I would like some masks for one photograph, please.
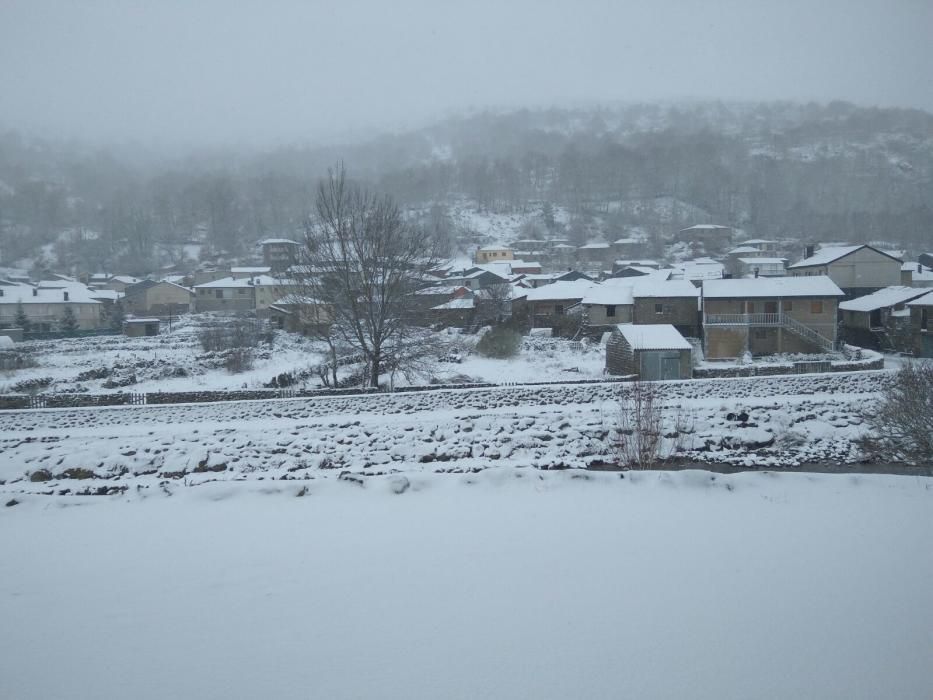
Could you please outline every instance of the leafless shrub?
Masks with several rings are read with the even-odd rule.
[[[229,351],[225,360],[224,365],[228,372],[235,374],[241,373],[252,369],[253,365],[253,350],[249,347],[236,347]]]
[[[621,467],[633,469],[649,469],[656,464],[660,456],[663,422],[662,410],[656,386],[640,381],[635,381],[624,386],[620,397],[618,418],[615,433],[614,449],[616,458]]]
[[[928,465],[933,473],[933,362],[908,363],[897,371],[883,392],[881,402],[877,410],[866,413],[866,417],[873,430],[874,434],[864,439],[863,446],[874,458],[886,461],[895,460]]]

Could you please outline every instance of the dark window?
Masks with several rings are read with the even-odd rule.
[[[564,311],[563,305],[558,304],[554,306],[554,311],[555,315],[563,315],[563,311]]]
[[[773,314],[778,312],[778,308],[777,302],[765,302],[765,313]]]
[[[606,308],[606,316],[609,317],[614,317],[616,314],[616,306],[614,305],[607,305]]]
[[[810,310],[812,314],[819,314],[823,313],[823,301],[812,301]]]
[[[789,300],[783,302],[783,309],[786,311],[792,311],[793,309],[793,302]]]
[[[655,313],[658,314],[663,314],[664,310],[663,305],[661,304],[655,304]]]
[[[241,295],[245,295],[247,292],[247,290],[245,289],[238,289],[238,294]]]
[[[218,300],[223,298],[223,292],[221,289],[217,289],[216,291],[215,289],[215,296]]]
[[[749,301],[747,302],[746,303],[746,313],[750,314],[755,313],[755,306],[754,302]]]

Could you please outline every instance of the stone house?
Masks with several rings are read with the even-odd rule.
[[[194,294],[190,289],[171,282],[157,282],[150,280],[145,280],[139,283],[127,287],[122,302],[125,312],[135,314],[148,314],[156,316],[167,316],[185,314],[191,311]]]
[[[906,328],[909,324],[910,312],[906,303],[923,296],[930,290],[903,286],[892,286],[861,297],[841,302],[839,306],[842,317],[842,327],[846,342],[857,346],[875,349],[894,349],[897,344],[895,339],[889,336],[898,334],[899,326]]]
[[[514,259],[514,252],[511,248],[500,246],[491,246],[487,247],[482,247],[477,250],[474,256],[474,264],[480,264],[493,262],[510,261]]]
[[[639,325],[629,324],[618,324],[614,329],[606,344],[606,372],[613,375],[638,375],[641,380],[650,381],[661,380],[688,379],[692,377],[692,345],[670,324]]]
[[[194,286],[195,308],[198,312],[209,311],[220,311],[243,312],[255,311],[263,313],[267,312],[270,306],[295,291],[295,285],[289,281],[263,275],[238,279],[230,277]]]
[[[103,326],[102,312],[103,304],[90,296],[91,291],[79,283],[73,283],[64,288],[41,288],[19,283],[0,283],[0,328],[16,328],[16,318],[21,308],[29,322],[31,332],[51,332],[60,330],[68,308],[75,319],[78,330],[96,330]]]
[[[902,260],[868,245],[825,247],[815,251],[808,247],[806,258],[788,266],[788,275],[796,277],[827,276],[841,289],[848,298],[853,298],[874,292],[883,288],[900,284]]]
[[[703,282],[701,302],[705,356],[709,359],[737,358],[748,352],[755,356],[779,353],[822,353],[834,350],[837,339],[837,304],[844,294],[828,276],[710,280]]]
[[[580,280],[571,282],[557,282],[534,289],[528,290],[525,298],[532,327],[549,327],[572,308],[578,306],[581,301],[596,284],[585,280]]]
[[[687,280],[667,280],[656,278],[637,278],[633,287],[633,323],[638,324],[671,324],[682,334],[688,337],[700,338],[699,289]]]

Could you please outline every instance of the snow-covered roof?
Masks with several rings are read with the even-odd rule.
[[[677,330],[673,325],[667,324],[618,324],[616,328],[633,350],[691,350],[692,346]]]
[[[114,290],[106,289],[95,289],[93,290],[89,290],[88,294],[91,298],[99,300],[105,300],[116,301],[123,298],[124,294]]]
[[[299,243],[293,240],[284,238],[268,238],[259,242],[259,245],[274,244],[287,244],[300,245]]]
[[[30,285],[22,284],[3,286],[3,295],[0,299],[1,304],[19,304],[77,303],[94,304],[100,304],[100,302],[90,296],[93,292],[79,283],[72,283],[63,288],[59,287],[53,288],[37,288]],[[65,293],[69,294],[67,303],[64,298]]]
[[[837,260],[863,248],[868,248],[893,259],[900,260],[883,251],[879,251],[866,245],[855,245],[853,246],[838,246],[822,247],[811,256],[795,263],[789,266],[789,269],[807,267],[827,265]]]
[[[466,289],[466,287],[459,285],[445,285],[443,286],[430,286],[414,291],[413,294],[418,295],[432,296],[433,295],[451,295],[457,293],[457,290]]]
[[[588,243],[590,244],[583,245],[578,248],[581,250],[601,250],[608,249],[611,245],[608,243]]]
[[[744,245],[752,245],[767,244],[776,243],[776,241],[768,239],[749,239],[744,241]]]
[[[753,246],[743,245],[744,246],[739,246],[732,249],[727,252],[727,255],[739,255],[747,253],[755,253],[759,252],[759,249]]]
[[[721,225],[707,224],[698,224],[700,225],[695,225],[682,229],[681,228],[681,232],[695,230],[720,230],[729,229],[730,227]]]
[[[846,311],[867,312],[883,308],[891,307],[925,295],[928,290],[902,286],[891,286],[867,295],[840,303],[839,308]]]
[[[763,277],[747,279],[704,280],[703,285],[703,298],[768,298],[845,296],[839,287],[826,275],[806,277]]]
[[[585,305],[632,305],[634,302],[632,291],[632,287],[627,285],[598,285],[589,290],[581,299],[581,303]]]
[[[635,298],[655,297],[660,298],[691,297],[696,299],[699,295],[699,289],[688,280],[668,280],[650,276],[631,278],[633,282],[632,290]]]
[[[123,323],[126,324],[153,323],[158,323],[160,319],[153,317],[145,318],[133,317],[129,318],[129,317],[124,319]]]
[[[271,267],[267,266],[243,266],[239,267],[231,267],[231,273],[240,274],[263,274],[271,271]]]
[[[920,297],[911,301],[907,301],[907,306],[929,306],[933,307],[933,290]]]
[[[269,286],[281,285],[285,281],[266,275],[258,275],[253,277],[238,278],[228,277],[197,285],[195,285],[194,289],[205,288],[229,288],[246,287]]]
[[[140,279],[131,276],[123,275],[117,275],[110,278],[109,281],[111,282],[115,281],[126,285],[135,284],[141,281]]]
[[[778,257],[741,257],[737,259],[740,263],[752,265],[758,264],[783,265],[786,259]]]
[[[590,281],[581,279],[572,281],[559,281],[533,289],[529,289],[526,297],[528,301],[559,300],[581,299],[588,294],[591,288],[600,286],[598,284]]]
[[[432,310],[464,310],[473,309],[475,305],[474,298],[472,297],[463,297],[461,298],[453,299],[445,303],[432,307]]]

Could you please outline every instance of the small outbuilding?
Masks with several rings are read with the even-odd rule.
[[[615,327],[606,344],[606,368],[608,373],[614,375],[627,375],[638,374],[640,379],[648,381],[678,379],[689,379],[692,375],[692,346],[672,324],[637,325],[633,324],[620,324]]]
[[[124,335],[132,337],[155,336],[159,335],[160,321],[158,318],[130,318],[123,321],[123,331]]]

